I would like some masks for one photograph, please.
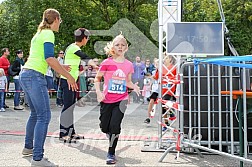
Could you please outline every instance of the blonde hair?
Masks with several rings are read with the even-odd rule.
[[[112,41],[108,43],[107,44],[104,48],[105,54],[109,56],[114,56],[115,54],[113,50],[113,46],[115,42],[116,41],[120,39],[120,40],[124,40],[126,45],[128,46],[127,41],[123,35],[122,36],[122,32],[114,38],[113,41]]]
[[[56,18],[60,19],[60,14],[56,9],[52,9],[51,8],[47,9],[44,11],[42,20],[39,26],[38,27],[38,31],[41,31],[43,29],[49,29],[51,28],[51,24],[53,24],[53,23],[56,19]]]
[[[0,74],[5,75],[4,69],[2,68],[0,68]]]

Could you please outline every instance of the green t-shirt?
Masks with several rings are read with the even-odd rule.
[[[49,42],[54,44],[55,39],[53,31],[49,29],[44,29],[42,30],[37,32],[34,36],[31,41],[30,54],[27,61],[24,66],[24,68],[31,69],[32,69],[41,73],[45,75],[47,70],[48,65],[45,59],[44,54],[44,44],[45,42]]]
[[[71,69],[70,73],[73,77],[75,80],[76,82],[79,75],[79,67],[81,59],[80,57],[75,54],[74,53],[78,51],[79,49],[80,51],[80,47],[74,43],[72,43],[72,44],[68,46],[65,52],[64,64],[66,65],[70,65]],[[67,79],[63,76],[60,77],[65,79]]]

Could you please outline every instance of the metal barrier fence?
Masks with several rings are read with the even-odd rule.
[[[192,147],[196,146],[194,136],[202,136],[196,139],[197,147],[194,147],[222,155],[229,156],[245,162],[252,163],[252,160],[248,159],[249,151],[252,145],[252,120],[252,111],[250,114],[250,98],[252,98],[252,92],[246,92],[246,87],[251,86],[246,83],[246,69],[242,69],[224,66],[208,64],[198,64],[197,70],[192,62],[186,63],[182,64],[180,72],[182,73],[181,78],[180,97],[179,102],[182,107],[183,105],[183,111],[179,113],[179,127],[181,132],[188,135],[188,139],[184,140],[184,143],[188,143],[189,147],[181,147],[183,151],[193,151]],[[244,91],[238,91],[242,89]]]

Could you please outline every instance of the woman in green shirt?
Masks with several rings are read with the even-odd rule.
[[[58,32],[61,21],[60,15],[58,11],[54,9],[46,9],[43,14],[43,18],[38,28],[37,32],[31,40],[30,55],[22,70],[20,74],[19,80],[22,87],[27,97],[28,102],[30,106],[31,113],[26,126],[25,146],[22,153],[24,155],[28,155],[32,154],[33,156],[31,163],[32,166],[56,166],[54,163],[50,162],[47,158],[43,158],[44,154],[44,144],[46,137],[49,123],[51,118],[51,114],[49,101],[49,97],[45,75],[49,64],[54,70],[67,78],[68,88],[72,90],[77,90],[77,85],[74,79],[68,71],[67,73],[67,68],[60,65],[58,61],[54,56],[54,41],[55,39],[53,31]]]

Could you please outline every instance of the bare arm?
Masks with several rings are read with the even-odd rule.
[[[140,89],[137,85],[138,83],[133,84],[132,79],[131,81],[132,75],[132,73],[128,75],[128,80],[126,84],[126,86],[132,89],[134,90],[132,91],[135,91],[139,96],[140,92]]]
[[[102,77],[104,74],[104,72],[102,72],[98,71],[94,80],[94,84],[96,91],[97,97],[97,101],[100,102],[104,100],[105,98],[104,94],[102,93],[100,89],[100,85]]]
[[[104,73],[103,73],[99,71],[99,73],[98,71],[94,80],[94,84],[95,83],[94,85],[96,90],[97,91],[95,92],[100,91],[100,84],[102,77]]]
[[[131,77],[132,79],[132,74],[130,74],[128,75],[128,79],[126,85],[126,86],[132,89],[134,89],[135,83],[134,85],[132,81]]]

